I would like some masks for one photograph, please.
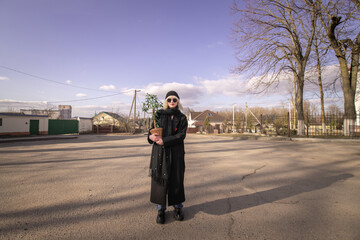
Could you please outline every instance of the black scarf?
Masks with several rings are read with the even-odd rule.
[[[171,152],[170,148],[166,148],[163,146],[154,146],[150,164],[149,174],[154,180],[160,184],[164,185],[168,180],[170,176],[171,164]],[[171,109],[161,110],[157,111],[155,115],[156,115],[157,121],[159,121],[160,125],[163,129],[163,133],[162,137],[173,135],[175,130],[173,125],[173,121],[171,118],[171,116],[177,117],[181,112],[177,109]]]

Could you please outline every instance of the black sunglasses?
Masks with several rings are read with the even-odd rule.
[[[174,103],[178,102],[177,101],[177,99],[175,98],[170,99],[172,98],[168,98],[167,101],[169,103],[172,101]]]

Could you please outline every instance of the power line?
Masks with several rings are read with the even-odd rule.
[[[77,88],[89,90],[94,91],[109,92],[111,92],[120,93],[115,91],[110,91],[98,89],[89,88],[65,83],[50,79],[35,75],[31,74],[15,69],[11,68],[6,66],[0,65],[0,67],[5,69],[9,70],[25,75],[35,78],[50,82],[63,85],[72,87]]]
[[[128,91],[123,92],[109,95],[102,96],[90,98],[82,99],[69,100],[59,101],[50,101],[47,103],[55,103],[70,102],[77,102],[82,101],[93,100],[103,98],[119,95],[124,93]]]

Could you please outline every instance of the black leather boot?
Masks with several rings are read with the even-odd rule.
[[[161,209],[162,210],[158,210],[158,214],[156,220],[157,223],[160,224],[164,224],[165,222],[165,210]]]
[[[175,220],[179,221],[183,221],[184,217],[184,215],[181,208],[175,208],[174,212],[175,214],[174,216]]]

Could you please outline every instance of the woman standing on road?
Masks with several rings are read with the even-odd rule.
[[[159,117],[160,125],[163,129],[162,137],[157,134],[150,134],[149,130],[148,143],[153,144],[150,165],[151,189],[150,202],[157,204],[158,213],[155,221],[160,224],[165,224],[166,196],[168,199],[168,206],[174,206],[174,216],[176,220],[181,221],[185,218],[182,211],[182,204],[185,200],[184,185],[185,162],[184,159],[184,140],[186,136],[187,126],[187,119],[185,115],[180,112],[180,96],[174,91],[169,91],[166,95],[163,109],[159,111],[155,114]]]

